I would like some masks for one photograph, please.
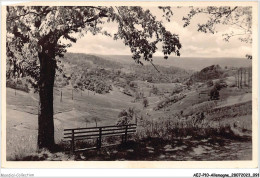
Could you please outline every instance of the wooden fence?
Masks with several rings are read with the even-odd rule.
[[[111,146],[113,145],[106,145],[102,146],[102,139],[103,137],[120,136],[122,137],[122,143],[125,143],[127,140],[127,136],[136,132],[136,129],[137,125],[135,124],[127,124],[129,125],[108,126],[96,127],[80,128],[68,129],[64,129],[64,137],[65,141],[71,141],[70,150],[71,153],[93,149],[99,149],[102,147]],[[97,140],[96,145],[96,147],[85,148],[79,149],[75,149],[75,141],[82,140],[86,140],[89,139],[95,139]]]

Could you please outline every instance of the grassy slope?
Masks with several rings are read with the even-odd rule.
[[[123,94],[115,89],[115,90],[108,94],[104,95],[94,94],[91,92],[86,91],[81,94],[80,92],[74,92],[74,100],[71,99],[71,90],[67,89],[63,89],[63,101],[60,103],[60,95],[59,91],[55,90],[54,108],[55,112],[54,118],[55,126],[55,138],[57,142],[61,141],[63,134],[62,132],[64,128],[79,127],[91,126],[95,125],[95,116],[99,125],[110,125],[115,123],[118,114],[120,110],[130,107],[135,107],[141,109],[142,107],[140,103],[132,103],[132,98]],[[7,155],[14,158],[13,153],[26,155],[36,150],[37,120],[37,94],[29,94],[18,91],[16,97],[14,94],[14,90],[7,88]],[[166,117],[178,112],[184,108],[189,108],[192,106],[207,100],[206,96],[202,97],[198,100],[198,94],[195,92],[186,93],[187,97],[163,110],[155,111],[151,109],[159,99],[159,97],[151,96],[153,97],[148,97],[148,99],[152,104],[141,112],[144,116],[156,121],[159,117]],[[238,123],[239,133],[241,133],[243,129],[251,130],[251,114],[229,118],[221,119],[221,124],[229,124]],[[243,94],[238,91],[237,93],[228,90],[223,92],[223,93],[235,95],[226,101],[219,102],[219,107],[225,108],[229,102],[233,103],[236,97],[236,103],[245,101],[242,95],[248,100],[250,100],[250,94]],[[169,88],[168,84],[163,86]],[[19,148],[16,143],[19,143]]]
[[[84,91],[81,96],[81,92],[74,92],[74,100],[71,99],[71,90],[67,89],[63,89],[63,99],[60,103],[60,91],[55,90],[54,104],[55,138],[58,143],[62,138],[63,134],[62,132],[64,128],[94,126],[96,120],[98,125],[111,125],[115,124],[119,112],[123,109],[135,106],[140,107],[138,103],[132,103],[131,98],[117,91],[113,91],[110,93],[105,95],[95,94],[92,92]],[[31,93],[29,94],[21,91],[17,91],[16,96],[13,89],[7,88],[7,131],[8,149],[11,152],[16,151],[11,148],[15,142],[22,139],[24,140],[28,138],[28,134],[32,140],[28,141],[36,148],[36,139],[38,124],[37,116],[38,112],[38,98],[37,94]],[[26,149],[29,145],[29,144],[22,146],[25,142],[20,145]]]

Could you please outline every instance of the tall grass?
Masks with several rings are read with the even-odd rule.
[[[162,119],[156,122],[148,119],[144,119],[143,121],[139,121],[139,126],[137,132],[136,139],[143,139],[149,137],[161,138],[165,140],[182,139],[195,138],[200,139],[198,138],[221,137],[232,138],[236,138],[236,135],[232,132],[230,124],[224,123],[226,124],[221,124],[220,122],[216,122],[207,120],[206,119],[200,120],[194,116],[187,119],[179,119],[175,116],[168,118],[160,118]]]
[[[8,140],[7,139],[6,150],[7,148],[6,154],[7,152],[6,159],[9,161],[21,160],[25,157],[30,155],[34,153],[36,153],[37,147],[37,140],[36,135],[31,135],[27,136],[23,135],[21,137],[18,133],[14,134],[8,133],[10,134]]]

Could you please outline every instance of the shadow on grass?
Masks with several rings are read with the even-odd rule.
[[[85,161],[103,161],[126,160],[150,161],[161,160],[180,160],[184,161],[191,160],[205,160],[240,159],[236,152],[241,151],[240,148],[247,153],[251,154],[250,149],[252,146],[252,141],[251,137],[239,136],[234,133],[229,125],[219,127],[215,128],[211,127],[184,127],[175,125],[174,129],[159,128],[151,133],[149,130],[144,130],[143,132],[139,132],[135,135],[130,137],[127,143],[121,144],[121,138],[109,138],[102,140],[102,145],[113,143],[117,143],[118,145],[102,148],[98,150],[96,149],[76,153],[72,155],[69,153],[70,147],[70,142],[63,142],[55,146],[52,151],[45,150],[41,150],[33,154],[14,160],[17,161],[64,161],[68,160]],[[92,147],[96,145],[96,140],[87,140],[85,141],[79,141],[75,143],[76,149]],[[161,132],[161,136],[157,135]]]

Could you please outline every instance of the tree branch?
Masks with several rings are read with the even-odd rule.
[[[94,17],[91,18],[86,20],[85,22],[84,20],[84,23],[88,23],[96,20],[99,18],[107,17],[109,16],[101,12],[99,14],[94,16]]]
[[[18,16],[16,16],[8,19],[7,17],[7,22],[17,19],[19,19],[19,18],[30,14],[34,14],[38,16],[41,15],[35,12],[29,12]]]
[[[37,15],[35,16],[45,15],[52,11],[53,10],[48,9],[50,10],[47,9],[50,7],[46,6],[41,13],[37,13],[37,12],[30,11],[24,14],[10,18],[8,19],[7,17],[7,22],[10,21],[17,19],[20,19],[18,18],[31,14]]]
[[[150,62],[155,69],[156,69],[159,74],[160,72],[156,66],[154,65],[152,61],[150,61]]]

